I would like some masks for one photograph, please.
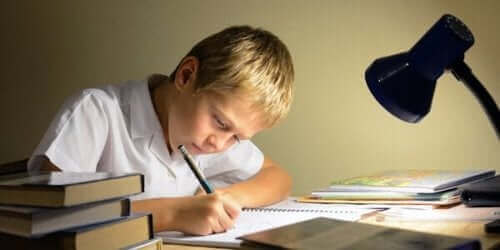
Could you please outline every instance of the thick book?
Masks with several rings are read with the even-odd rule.
[[[29,238],[6,234],[0,234],[0,241],[2,244],[2,249],[53,250],[84,250],[107,249],[118,249],[132,245],[136,243],[145,241],[153,238],[152,214],[135,214],[105,223],[96,224],[58,232],[38,238]]]
[[[130,199],[117,199],[115,200],[104,201],[66,208],[46,208],[19,206],[6,206],[0,205],[0,232],[27,237],[35,237],[53,232],[71,228],[113,220],[122,217],[130,215]]]
[[[391,171],[387,171],[374,174],[333,181],[329,187],[318,191],[340,191],[344,192],[355,191],[385,191],[398,192],[421,193],[434,193],[452,189],[463,184],[472,182],[494,176],[496,170],[395,170]]]
[[[380,249],[440,249],[481,250],[481,245],[478,240],[441,235],[425,233],[354,222],[349,222],[326,218],[317,218],[289,225],[242,236],[238,238],[243,240],[243,246],[263,248],[267,247],[271,247],[283,249],[371,249],[375,250]]]
[[[103,172],[37,172],[35,173],[25,173],[0,176],[0,204],[48,207],[67,207],[137,194],[144,191],[144,179],[143,175],[138,173],[122,174]]]
[[[470,207],[491,206],[500,206],[500,176],[495,176],[490,178],[482,180],[477,182],[471,183],[460,188],[462,191],[461,195],[462,201],[465,205]]]

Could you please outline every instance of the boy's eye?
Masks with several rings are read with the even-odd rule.
[[[218,127],[222,129],[225,129],[226,128],[226,124],[220,120],[217,116],[214,116],[214,118]]]
[[[234,140],[238,143],[240,143],[240,140],[238,136],[236,135],[234,135]]]
[[[228,129],[227,125],[222,121],[215,115],[213,116],[218,128],[225,130]],[[233,138],[237,143],[240,143],[241,140],[240,139],[237,135],[234,135]]]

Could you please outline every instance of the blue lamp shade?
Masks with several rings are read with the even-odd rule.
[[[436,83],[436,79],[427,79],[417,72],[410,61],[408,52],[378,59],[367,69],[365,77],[369,88],[376,99],[385,109],[398,118],[407,122],[415,123],[422,119],[430,110],[435,87]]]
[[[409,51],[377,59],[368,67],[365,73],[366,82],[371,92],[379,103],[388,111],[402,120],[413,123],[420,121],[430,110],[437,80],[445,70],[458,61],[463,61],[465,51],[473,45],[474,41],[473,35],[463,23],[452,15],[443,15],[431,28]]]

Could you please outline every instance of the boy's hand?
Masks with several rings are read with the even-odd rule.
[[[200,189],[199,187],[195,193],[195,195],[205,195],[206,193],[200,186]]]
[[[198,235],[205,235],[223,232],[234,227],[234,221],[242,210],[241,206],[227,193],[217,193],[202,195],[198,195],[179,200],[174,209],[174,223],[177,230],[186,233]]]

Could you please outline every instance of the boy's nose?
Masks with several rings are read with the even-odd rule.
[[[230,135],[222,134],[217,135],[213,134],[208,137],[208,139],[209,145],[213,148],[214,152],[220,152],[224,150],[227,145],[229,140],[231,136]]]

